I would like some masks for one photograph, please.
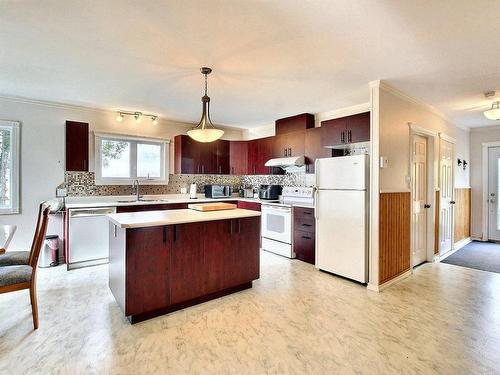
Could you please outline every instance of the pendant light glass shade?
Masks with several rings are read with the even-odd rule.
[[[491,109],[484,112],[483,113],[486,118],[490,120],[500,120],[500,101],[497,101],[493,103]]]
[[[207,75],[211,73],[211,69],[203,66],[200,70],[205,76],[205,94],[202,98],[203,109],[202,114],[200,121],[196,127],[192,129],[187,132],[188,136],[195,140],[199,142],[207,143],[215,141],[220,138],[221,138],[225,131],[216,128],[212,123],[210,117],[210,98],[207,94]]]

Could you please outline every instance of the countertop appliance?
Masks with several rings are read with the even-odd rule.
[[[116,213],[116,207],[101,207],[95,208],[69,209],[69,225],[68,262],[67,266],[68,270],[94,265],[108,263],[109,253],[109,222],[107,215],[112,213]]]
[[[317,257],[316,264],[319,269],[363,283],[367,283],[368,273],[367,236],[367,191],[368,155],[359,155],[320,159],[315,161],[316,179],[315,215],[316,219],[316,251]]]
[[[205,197],[210,198],[222,198],[231,197],[232,193],[232,187],[228,185],[210,185],[210,184],[204,186],[205,193]]]
[[[294,205],[307,206],[313,207],[314,203],[314,188],[298,187],[284,187],[282,200],[278,202],[263,202],[261,205],[262,216],[261,217],[261,228],[262,234],[261,243],[262,249],[280,255],[290,258],[295,258],[295,253],[293,249],[293,209]]]
[[[268,200],[275,200],[279,199],[279,198],[282,193],[282,186],[280,185],[260,185],[259,192],[259,199]]]

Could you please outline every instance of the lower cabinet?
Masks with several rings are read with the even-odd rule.
[[[260,216],[247,218],[130,229],[110,228],[110,288],[127,316],[138,316],[158,310],[175,309],[175,305],[186,303],[231,288],[241,286],[259,278],[260,220]]]
[[[315,264],[315,226],[314,209],[310,208],[294,207],[294,232],[293,234],[294,238],[293,242],[294,250],[297,259],[308,263]]]
[[[245,209],[257,211],[261,211],[261,203],[255,202],[242,201],[238,201],[237,203],[237,207],[243,209]]]

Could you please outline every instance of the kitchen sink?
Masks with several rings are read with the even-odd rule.
[[[149,203],[164,203],[170,201],[166,199],[144,199],[142,198],[138,200],[119,200],[116,202],[121,203],[136,203],[140,202]]]

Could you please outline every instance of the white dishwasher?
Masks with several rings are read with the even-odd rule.
[[[100,207],[95,208],[69,209],[69,226],[68,231],[69,235],[68,250],[68,262],[67,266],[68,270],[89,266],[108,263],[109,253],[109,220],[106,215],[116,212],[116,207]]]

